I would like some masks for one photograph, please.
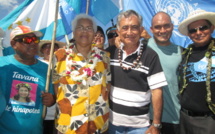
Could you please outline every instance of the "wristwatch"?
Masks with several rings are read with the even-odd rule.
[[[162,124],[158,124],[152,123],[152,125],[156,128],[161,129],[162,128]]]

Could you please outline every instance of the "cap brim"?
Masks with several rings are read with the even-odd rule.
[[[24,35],[32,33],[36,35],[36,37],[42,37],[43,35],[43,33],[39,31],[32,31],[32,32],[21,34],[17,34],[17,35],[12,38],[14,38],[21,35]]]
[[[38,37],[42,37],[43,35],[43,33],[39,31],[33,31],[34,34]]]

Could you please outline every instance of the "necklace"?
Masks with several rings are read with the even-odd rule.
[[[122,50],[120,48],[118,51],[118,57],[120,65],[121,66],[123,70],[130,70],[131,68],[135,68],[141,65],[140,60],[141,57],[143,53],[143,45],[141,45],[140,49],[139,54],[136,59],[137,60],[134,60],[132,65],[128,67],[123,66],[121,52],[122,54]]]
[[[70,76],[70,78],[78,84],[81,84],[86,85],[86,82],[88,78],[93,76],[94,70],[97,64],[97,62],[101,60],[102,59],[102,55],[97,47],[93,47],[91,50],[89,58],[86,62],[81,61],[77,61],[77,59],[81,60],[79,59],[84,56],[79,53],[75,53],[73,49],[69,49],[67,50],[66,67],[66,71],[61,74],[64,76]]]
[[[211,100],[211,89],[210,85],[211,81],[211,73],[212,57],[212,51],[215,51],[214,44],[214,40],[212,40],[208,47],[208,49],[205,54],[205,56],[207,59],[208,63],[207,68],[206,85],[206,92],[207,90],[206,100],[209,106],[209,107],[214,114],[215,112],[215,105]],[[188,84],[186,80],[186,76],[187,64],[193,49],[192,46],[194,45],[190,45],[187,50],[186,50],[181,54],[187,54],[183,70],[182,76],[183,80],[182,87],[180,90],[180,94],[182,94],[185,89],[186,88]]]

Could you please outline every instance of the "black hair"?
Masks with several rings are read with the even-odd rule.
[[[97,33],[98,31],[101,32],[103,35],[105,41],[105,35],[103,29],[99,26],[97,26]]]

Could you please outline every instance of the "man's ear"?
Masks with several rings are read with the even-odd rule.
[[[153,29],[151,25],[150,29],[151,33],[153,33]]]
[[[212,34],[215,29],[215,26],[213,25],[211,25],[211,32]]]
[[[140,28],[141,34],[143,32],[144,28],[142,25]]]
[[[12,48],[14,48],[16,43],[16,41],[12,40],[10,42]]]
[[[116,32],[119,36],[119,31],[117,27]]]

